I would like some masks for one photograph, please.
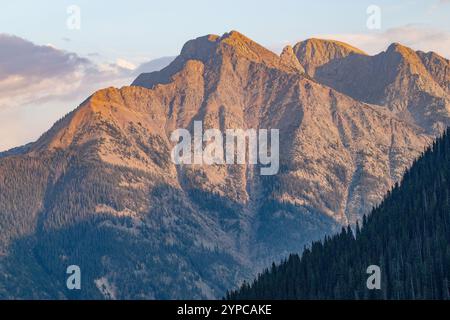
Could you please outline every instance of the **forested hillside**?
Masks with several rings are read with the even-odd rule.
[[[258,276],[252,284],[244,283],[240,289],[227,294],[228,299],[449,299],[450,253],[450,133],[448,129],[413,165],[405,174],[401,183],[396,185],[386,196],[384,200],[368,217],[363,219],[361,229],[358,224],[355,229],[343,228],[340,234],[326,238],[322,241],[313,243],[301,256],[294,254],[277,266],[273,266]],[[369,276],[366,272],[368,265],[378,265],[381,270],[381,289],[368,290],[366,283]]]

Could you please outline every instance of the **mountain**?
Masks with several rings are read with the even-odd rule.
[[[301,256],[293,255],[279,265],[266,270],[251,284],[245,283],[240,290],[228,294],[228,299],[428,299],[450,299],[450,200],[450,130],[435,142],[413,165],[405,174],[401,182],[388,193],[382,203],[374,209],[367,219],[364,217],[362,228],[357,225],[355,230],[343,228],[340,234],[326,238],[322,241],[313,243]],[[372,265],[380,266],[380,289],[368,290],[366,283],[370,274],[366,273],[367,268]]]
[[[127,299],[212,298],[222,296],[225,290],[252,276],[270,262],[302,250],[303,246],[339,230],[340,226],[355,222],[382,200],[383,196],[433,139],[436,132],[390,105],[373,103],[355,97],[319,80],[320,61],[338,61],[364,55],[358,50],[337,42],[314,46],[328,50],[300,50],[301,46],[288,47],[279,56],[236,31],[221,36],[209,35],[186,42],[178,57],[162,70],[141,74],[129,87],[104,89],[96,92],[31,145],[0,156],[0,298],[108,298]],[[262,177],[259,165],[175,165],[171,160],[171,133],[178,128],[187,128],[192,134],[195,121],[202,121],[204,128],[231,129],[280,129],[279,173]],[[82,271],[83,291],[65,290],[66,269],[69,264],[79,265]],[[423,59],[437,83],[447,82],[436,66],[447,61],[436,56]],[[444,109],[430,109],[427,116],[448,125],[448,115]],[[313,64],[316,69],[315,74],[307,74]],[[309,52],[303,60],[301,52]]]
[[[308,75],[314,77],[316,69],[333,61],[342,59],[354,55],[359,55],[368,56],[365,52],[350,45],[339,41],[312,38],[298,43],[293,47],[293,51],[299,62],[305,69]]]
[[[450,62],[435,53],[425,53],[413,50],[397,43],[390,45],[387,50],[374,56],[369,56],[344,44],[334,44],[324,48],[334,48],[323,55],[323,50],[316,49],[321,58],[311,58],[311,50],[302,49],[309,47],[301,42],[295,46],[297,56],[303,65],[311,66],[309,74],[316,80],[362,102],[385,106],[403,118],[422,127],[430,134],[438,134],[448,126],[448,115],[450,108],[450,95],[449,78]],[[315,46],[321,49],[325,46]]]

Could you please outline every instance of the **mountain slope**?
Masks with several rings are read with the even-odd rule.
[[[348,49],[348,45],[342,45],[339,51],[344,53],[332,55],[332,59],[328,58],[330,54],[321,54],[321,58],[312,57],[302,51],[297,51],[297,56],[302,65],[314,64],[314,79],[358,100],[368,103],[385,106],[403,118],[415,123],[425,129],[432,134],[439,134],[448,124],[448,115],[450,108],[449,73],[449,61],[432,52],[426,53],[416,51],[397,43],[392,43],[387,50],[374,56],[369,56],[353,50]],[[315,40],[319,42],[328,43],[328,40]]]
[[[297,43],[293,48],[293,51],[299,62],[305,69],[308,75],[314,77],[316,69],[335,60],[345,58],[354,55],[361,55],[366,56],[367,54],[361,50],[343,42],[332,40],[325,40],[313,38]]]
[[[381,200],[384,194],[401,176],[403,172],[432,140],[433,136],[424,128],[386,106],[362,102],[325,85],[305,74],[302,64],[295,60],[294,50],[286,49],[280,57],[236,31],[221,36],[209,35],[187,42],[178,57],[168,66],[160,71],[140,75],[130,87],[104,89],[96,92],[71,113],[59,121],[34,144],[0,156],[0,244],[0,297],[117,298],[209,298],[221,296],[226,289],[251,276],[269,262],[301,249],[307,244],[337,230],[340,225],[355,222]],[[185,128],[192,132],[194,121],[203,121],[203,128],[280,129],[280,170],[275,176],[260,176],[258,165],[174,165],[169,157],[173,144],[169,138],[174,129]],[[81,265],[84,289],[79,294],[65,290],[65,268],[70,264]],[[434,77],[446,82],[436,71]]]
[[[230,293],[228,298],[235,299],[450,299],[450,285],[448,280],[450,276],[450,187],[448,182],[450,178],[450,130],[441,138],[414,163],[411,169],[407,171],[401,183],[392,189],[381,204],[373,210],[370,216],[364,220],[361,230],[357,227],[354,233],[350,228],[344,229],[340,234],[312,244],[311,248],[305,250],[302,256],[292,255],[278,266],[274,266],[259,276],[257,280],[250,285],[245,283],[240,290]],[[381,290],[368,290],[366,286],[366,268],[371,265],[378,265],[381,269]]]

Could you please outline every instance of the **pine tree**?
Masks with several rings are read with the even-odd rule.
[[[450,299],[450,213],[450,132],[448,129],[406,172],[401,182],[394,185],[380,205],[374,208],[371,214],[362,218],[362,227],[357,222],[354,233],[350,226],[343,228],[339,234],[314,243],[301,256],[293,254],[283,263],[264,272],[251,284],[246,283],[242,288],[231,292],[226,296],[230,299],[271,299],[275,292],[278,299]],[[367,275],[366,270],[369,265],[378,265],[381,269],[381,290],[369,290],[366,286]],[[259,291],[261,282],[270,290]]]

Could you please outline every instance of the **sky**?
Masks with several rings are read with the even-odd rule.
[[[279,53],[286,44],[292,44],[310,37],[330,38],[347,42],[372,54],[382,51],[392,42],[398,42],[418,50],[437,52],[450,59],[450,0],[346,1],[252,0],[228,1],[198,0],[185,1],[177,0],[153,1],[134,0],[122,1],[109,0],[71,1],[42,0],[38,1],[3,1],[0,5],[0,150],[4,150],[35,140],[58,119],[74,108],[94,91],[103,87],[128,85],[142,68],[143,64],[154,59],[177,55],[186,41],[207,34],[222,34],[231,30],[236,30],[274,51]]]

